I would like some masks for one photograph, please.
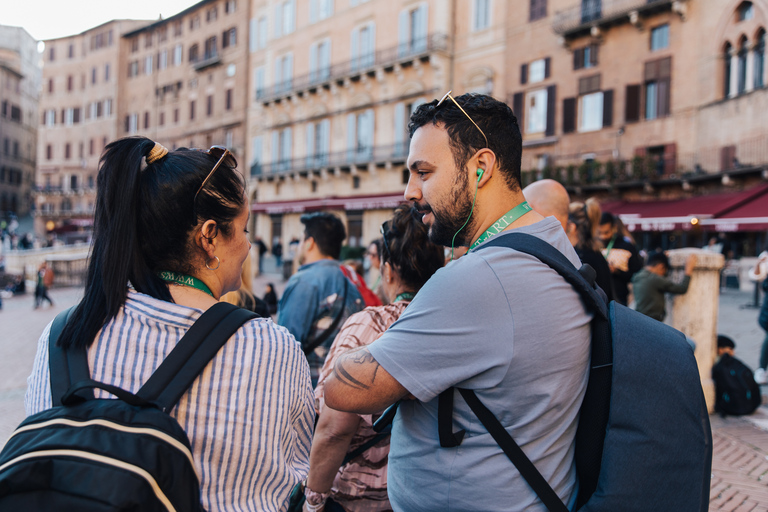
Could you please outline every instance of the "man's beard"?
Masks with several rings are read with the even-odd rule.
[[[469,246],[471,242],[471,235],[473,231],[473,221],[467,222],[472,212],[472,201],[468,188],[468,180],[465,173],[460,173],[452,191],[451,198],[447,206],[451,209],[436,211],[429,205],[418,208],[431,212],[434,218],[428,233],[429,240],[435,244],[448,247],[457,246]],[[465,223],[468,224],[462,229]]]

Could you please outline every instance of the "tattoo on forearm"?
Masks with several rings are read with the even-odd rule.
[[[344,358],[340,359],[335,365],[333,371],[334,375],[343,383],[356,389],[361,389],[365,390],[369,389],[374,382],[380,365],[370,353],[367,349],[359,350],[355,355],[350,355],[352,364],[374,364],[373,376],[371,378],[370,384],[363,383],[351,375],[345,365],[345,363],[349,364]]]

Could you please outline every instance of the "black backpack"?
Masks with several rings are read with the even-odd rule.
[[[55,344],[71,310],[59,314],[53,322],[49,339],[51,387],[54,407],[29,417],[14,432],[0,454],[0,510],[63,510],[95,512],[108,511],[202,511],[200,489],[188,438],[181,426],[168,413],[219,350],[241,325],[258,315],[227,303],[218,303],[201,315],[149,379],[136,394],[90,379],[86,349],[64,351]],[[93,388],[107,391],[119,399],[94,399]]]
[[[760,386],[755,382],[753,372],[744,363],[728,354],[724,354],[718,363],[713,366],[712,375],[715,386],[715,411],[724,415],[747,415],[755,411],[761,404]]]
[[[681,332],[615,302],[606,305],[605,296],[594,285],[594,270],[586,264],[578,271],[563,254],[541,239],[521,232],[495,237],[480,248],[500,245],[534,256],[558,272],[578,291],[586,305],[593,313],[590,373],[575,439],[575,462],[579,486],[576,509],[581,512],[707,512],[709,503],[712,451],[712,439],[708,413],[693,352]],[[568,512],[567,508],[491,411],[484,406],[472,390],[457,389],[470,407],[550,512]],[[453,432],[452,421],[454,388],[440,394],[438,405],[438,431],[442,447],[459,446],[465,432]]]

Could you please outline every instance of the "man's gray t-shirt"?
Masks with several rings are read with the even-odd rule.
[[[568,506],[575,499],[576,477],[573,462],[573,440],[588,374],[591,316],[572,287],[561,276],[534,257],[499,246],[473,251],[437,272],[421,290],[397,322],[368,348],[380,365],[419,400],[403,401],[394,421],[388,473],[388,495],[395,511],[547,511],[458,393],[454,393],[454,430],[465,429],[467,433],[459,448],[440,448],[436,413],[439,393],[452,386],[472,389],[501,422]],[[565,254],[578,267],[581,263],[558,222],[551,217],[532,225],[514,230],[538,236]]]

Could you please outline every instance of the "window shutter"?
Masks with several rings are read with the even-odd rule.
[[[613,122],[614,91],[611,89],[603,92],[603,116],[602,127],[608,127],[612,126]]]
[[[650,81],[654,81],[659,77],[658,70],[658,61],[651,61],[645,63],[644,70],[644,81],[648,82]]]
[[[315,141],[315,127],[313,123],[308,123],[306,127],[306,149],[307,161],[309,165],[312,165],[312,157],[316,154]]]
[[[356,148],[356,117],[354,113],[349,113],[347,116],[347,147],[350,158],[354,155],[354,152]]]
[[[282,35],[282,3],[278,3],[275,7],[274,28],[274,37],[277,38]]]
[[[325,118],[320,124],[321,131],[320,144],[320,148],[318,148],[319,154],[326,155],[330,154],[330,120]]]
[[[550,78],[551,74],[551,58],[546,56],[545,61],[545,69],[544,78],[546,79]]]
[[[375,128],[374,109],[367,109],[365,117],[365,142],[367,148],[372,149],[374,145],[374,126]]]
[[[291,159],[292,155],[292,127],[285,128],[284,147],[283,158],[287,161]]]
[[[640,118],[640,99],[641,85],[626,85],[625,112],[625,123],[638,122]]]
[[[593,44],[591,45],[590,58],[590,63],[593,67],[598,65],[598,50],[599,46],[597,44]]]
[[[734,168],[734,159],[736,156],[736,145],[730,145],[721,147],[721,166],[720,170],[723,171],[728,170]]]
[[[310,23],[315,23],[318,19],[318,1],[320,0],[310,0]]]
[[[579,95],[584,95],[600,91],[600,79],[602,75],[598,74],[580,78],[578,84],[578,91]]]
[[[576,70],[583,68],[584,51],[582,47],[573,51],[573,69]]]
[[[409,14],[407,10],[403,10],[399,12],[398,23],[398,56],[406,55],[409,51],[408,47],[409,33]]]
[[[353,29],[351,33],[350,47],[351,59],[353,60],[352,66],[353,70],[357,68],[357,62],[353,62],[357,59],[359,51],[358,49],[359,35],[360,32],[359,29]]]
[[[279,132],[275,130],[272,133],[272,142],[271,146],[272,160],[274,162],[278,162],[280,158],[279,136]]]
[[[518,127],[520,128],[521,134],[523,133],[524,119],[524,93],[520,92],[521,93],[515,93],[513,97],[513,113],[516,114]]]
[[[422,51],[427,48],[428,28],[428,3],[423,3],[418,9],[418,14],[417,33],[415,38],[418,49]]]
[[[526,63],[521,65],[520,76],[520,83],[522,84],[526,84],[528,80],[528,64]]]
[[[671,174],[675,172],[676,168],[676,143],[665,144],[663,156],[664,160],[664,170],[665,174]]]
[[[318,43],[313,43],[310,47],[309,72],[310,70],[310,80],[313,80],[318,77],[316,72],[318,68],[318,53],[319,47]]]
[[[571,133],[575,131],[576,115],[576,98],[567,98],[563,100],[563,133]]]
[[[404,141],[406,133],[406,108],[404,103],[400,102],[395,104],[394,115],[394,138],[396,146],[399,146]]]
[[[555,136],[555,126],[556,92],[556,85],[552,85],[547,88],[547,114],[545,136]]]
[[[670,113],[670,78],[665,78],[658,81],[658,116],[661,117],[668,116]]]

